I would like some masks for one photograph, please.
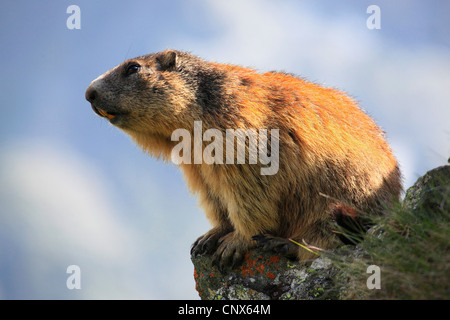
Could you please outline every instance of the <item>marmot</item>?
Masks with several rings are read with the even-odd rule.
[[[167,50],[128,60],[95,79],[87,89],[85,95],[95,112],[131,136],[134,141],[151,155],[170,161],[173,148],[180,143],[171,136],[176,129],[183,129],[195,136],[194,123],[200,121],[204,129],[214,128],[225,134],[227,129],[254,129],[257,135],[259,129],[278,129],[277,170],[276,174],[261,174],[262,162],[249,163],[249,138],[244,143],[247,154],[245,163],[230,163],[225,161],[225,155],[218,157],[224,161],[215,163],[195,162],[179,164],[191,191],[196,194],[213,228],[194,242],[191,254],[213,254],[213,263],[220,268],[237,267],[249,249],[258,245],[305,261],[313,257],[310,252],[294,244],[290,240],[322,248],[333,247],[336,239],[330,223],[349,217],[357,219],[361,213],[379,211],[385,205],[397,201],[402,190],[400,170],[382,131],[368,115],[360,109],[354,100],[340,91],[315,84],[294,75],[275,71],[260,73],[253,69],[205,61],[189,53],[173,50]],[[200,145],[203,150],[209,143],[203,139]],[[187,155],[193,158],[195,149]],[[273,139],[269,133],[265,139]],[[275,152],[268,147],[268,153]]]

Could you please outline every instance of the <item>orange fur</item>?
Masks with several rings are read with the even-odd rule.
[[[318,85],[288,74],[273,72],[261,74],[252,69],[231,65],[207,62],[186,53],[169,51],[131,59],[141,65],[141,71],[135,75],[129,91],[123,90],[124,80],[116,74],[126,67],[126,62],[89,87],[86,95],[95,108],[103,110],[108,104],[126,115],[110,121],[126,132],[145,150],[168,161],[177,142],[171,141],[171,132],[181,127],[193,133],[193,121],[202,121],[204,130],[214,128],[223,132],[227,129],[279,129],[280,139],[279,152],[279,172],[274,175],[260,175],[261,164],[180,164],[191,192],[199,196],[199,201],[214,228],[196,241],[194,248],[199,252],[215,252],[216,259],[224,261],[239,260],[248,249],[255,245],[252,236],[266,234],[281,238],[297,239],[319,247],[331,247],[335,241],[330,232],[329,221],[334,219],[332,206],[342,203],[355,208],[351,213],[379,211],[382,205],[395,201],[401,192],[400,171],[382,132],[370,117],[360,109],[352,99],[340,91]],[[310,253],[299,248],[297,255],[301,261],[311,257]],[[121,90],[121,98],[110,98],[116,90]],[[111,89],[111,83],[117,84],[117,89]]]

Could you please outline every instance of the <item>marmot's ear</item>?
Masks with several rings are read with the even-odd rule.
[[[176,65],[177,55],[176,51],[172,50],[166,50],[158,55],[157,54],[156,60],[158,64],[159,68],[159,70],[163,71],[168,70],[173,70]]]

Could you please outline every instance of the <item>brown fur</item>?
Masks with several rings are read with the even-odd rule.
[[[204,61],[187,53],[172,50],[151,54],[126,61],[92,82],[86,92],[86,97],[96,112],[130,135],[135,142],[152,155],[170,161],[172,148],[179,142],[170,140],[174,129],[185,128],[193,135],[193,121],[202,120],[204,130],[214,128],[223,132],[227,129],[279,129],[279,172],[274,175],[260,175],[261,164],[180,164],[190,190],[197,195],[213,228],[194,243],[193,254],[214,253],[214,261],[221,267],[238,264],[247,250],[256,244],[253,237],[263,246],[295,255],[302,261],[311,258],[311,254],[300,247],[289,245],[288,238],[323,248],[333,246],[334,238],[330,232],[330,221],[341,215],[356,217],[359,212],[379,211],[381,206],[397,200],[401,190],[400,173],[395,159],[381,131],[370,117],[363,112],[351,98],[336,90],[323,87],[288,74],[273,72],[261,74],[252,69]]]

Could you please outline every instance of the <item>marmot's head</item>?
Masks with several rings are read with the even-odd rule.
[[[108,71],[93,81],[87,89],[85,95],[86,99],[90,102],[95,113],[102,117],[109,119],[110,123],[133,135],[138,134],[156,134],[169,137],[176,128],[184,128],[198,117],[198,111],[195,105],[195,93],[192,86],[188,86],[183,78],[184,60],[195,60],[195,58],[185,53],[172,50],[167,50],[161,53],[151,54],[131,59]]]

